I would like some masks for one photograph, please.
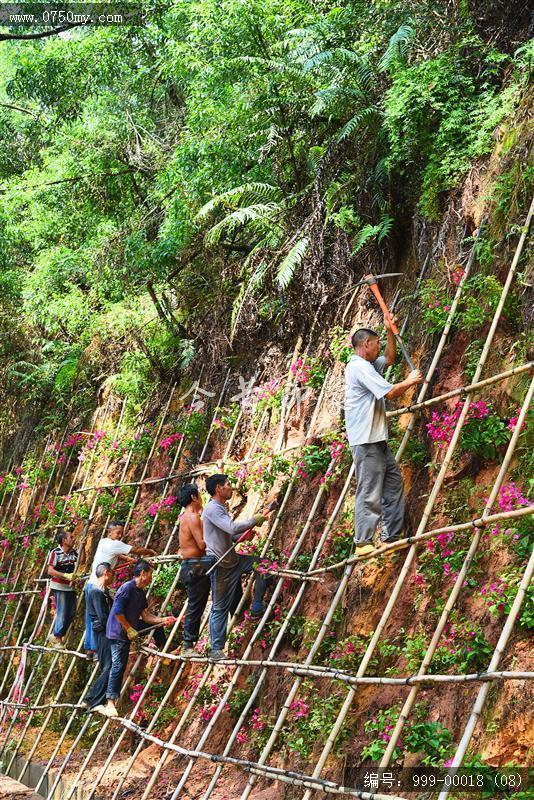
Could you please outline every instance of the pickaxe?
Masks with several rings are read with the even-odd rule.
[[[378,287],[377,281],[383,279],[402,275],[404,273],[387,273],[375,276],[371,274],[358,283],[356,286],[351,287],[351,291],[364,284],[368,286],[375,297],[385,317],[389,322],[393,333],[403,355],[411,370],[415,369],[414,364],[402,339],[398,328],[394,321]]]

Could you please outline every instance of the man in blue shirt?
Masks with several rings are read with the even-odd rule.
[[[106,694],[110,671],[112,666],[110,641],[106,638],[106,628],[112,604],[112,599],[109,593],[109,587],[113,581],[114,574],[111,564],[103,561],[96,566],[95,570],[96,584],[90,584],[87,596],[87,612],[91,625],[93,638],[98,656],[99,668],[99,674],[83,701],[88,708],[93,709],[104,704],[106,700]]]
[[[396,354],[396,341],[389,320],[385,319],[384,323],[387,331],[387,342],[384,356],[379,356],[380,342],[378,335],[366,327],[355,331],[351,340],[355,353],[347,364],[345,372],[345,417],[347,436],[353,457],[357,484],[355,502],[355,538],[357,555],[364,555],[374,550],[373,537],[378,521],[382,518],[381,540],[385,542],[397,540],[403,530],[405,506],[402,476],[387,442],[388,434],[385,399],[393,399],[403,394],[412,386],[424,382],[419,370],[411,371],[407,379],[396,384],[389,383],[383,376],[384,368],[394,363]]]
[[[107,704],[93,709],[109,717],[118,716],[114,701],[119,698],[124,673],[128,660],[131,641],[137,638],[144,628],[159,624],[170,625],[176,621],[175,616],[158,617],[148,611],[148,603],[145,590],[151,583],[153,569],[148,561],[141,559],[136,564],[133,571],[133,579],[123,584],[117,592],[107,621],[106,635],[110,642],[112,663],[106,693]],[[158,628],[153,632],[156,645],[160,649],[165,646],[166,638],[162,630]]]

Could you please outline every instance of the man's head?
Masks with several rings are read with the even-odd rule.
[[[152,578],[152,573],[153,569],[151,564],[147,561],[143,559],[138,560],[133,569],[133,576],[136,581],[138,588],[144,589],[150,585]]]
[[[62,547],[65,552],[69,552],[73,548],[74,544],[74,538],[72,532],[68,530],[64,530],[57,533],[56,537],[56,541],[58,545]]]
[[[372,362],[378,358],[380,347],[380,340],[378,336],[373,330],[366,328],[360,328],[354,332],[351,338],[352,345],[357,355],[366,360]]]
[[[105,588],[111,585],[114,575],[114,570],[108,562],[103,562],[98,564],[95,571],[96,575],[100,582]]]
[[[233,488],[227,475],[223,474],[214,474],[206,479],[206,489],[209,495],[215,499],[219,500],[221,502],[226,502],[232,496]]]
[[[121,539],[123,535],[125,525],[124,521],[120,520],[114,520],[109,522],[107,526],[107,532],[108,538],[115,540]]]
[[[182,485],[179,491],[179,504],[183,507],[190,507],[194,510],[202,510],[202,499],[198,487],[193,483]]]

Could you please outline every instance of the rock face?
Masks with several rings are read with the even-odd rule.
[[[36,794],[33,790],[14,780],[6,776],[0,775],[0,800],[42,800],[41,796]]]

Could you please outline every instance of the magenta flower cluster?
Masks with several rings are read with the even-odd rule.
[[[447,446],[451,440],[459,418],[461,413],[463,403],[457,403],[454,409],[451,413],[445,412],[433,412],[431,418],[430,422],[426,424],[427,432],[431,440],[440,448]],[[491,411],[485,401],[481,400],[471,404],[467,416],[467,420],[472,419],[485,419]]]
[[[176,432],[162,439],[159,443],[159,448],[163,450],[166,454],[174,444],[183,440],[184,436],[181,432]]]

